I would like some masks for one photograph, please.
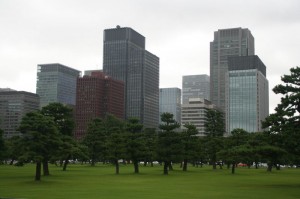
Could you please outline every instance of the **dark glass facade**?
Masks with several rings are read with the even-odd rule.
[[[130,28],[126,28],[116,27],[118,28],[104,30],[104,42],[103,69],[104,73],[118,80],[124,81],[125,85],[125,119],[132,117],[138,118],[144,125],[144,127],[157,128],[159,120],[159,58],[156,56],[145,50],[145,37]]]
[[[228,71],[226,79],[226,102],[227,106],[226,115],[226,123],[227,133],[237,128],[241,128],[249,132],[258,132],[263,130],[261,125],[261,121],[262,121],[269,115],[269,111],[268,82],[266,78],[266,68],[262,61],[260,60],[258,56],[254,55],[252,56],[240,56],[232,57],[228,58]]]
[[[159,113],[160,115],[165,112],[172,113],[174,117],[175,120],[179,123],[181,123],[181,89],[177,88],[162,88],[160,89],[159,102]]]

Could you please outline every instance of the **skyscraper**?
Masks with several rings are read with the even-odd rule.
[[[261,121],[263,121],[269,114],[268,80],[266,78],[266,67],[256,54],[251,56],[237,56],[228,58],[228,71],[226,75],[226,105],[227,103],[226,112],[226,124],[227,132],[231,132],[233,129],[240,128],[245,130],[249,132],[257,132],[262,131]]]
[[[72,68],[63,65],[58,63],[52,64],[39,64],[37,68],[37,77],[36,92],[40,97],[40,107],[45,106],[52,102],[58,102],[64,104],[71,105],[75,105],[76,95],[76,85],[77,77],[80,77],[81,72]]]
[[[36,94],[28,92],[22,91],[17,91],[9,89],[0,89],[0,127],[4,132],[3,138],[8,138],[19,135],[21,134],[17,130],[21,122],[23,117],[29,112],[36,111],[39,109],[39,96]]]
[[[85,136],[88,124],[92,119],[99,118],[104,118],[107,114],[111,114],[123,120],[124,116],[124,83],[120,81],[111,78],[107,76],[102,72],[93,70],[95,71],[90,71],[84,74],[90,74],[78,78],[77,83],[75,121],[76,121],[75,136],[78,140]]]
[[[228,70],[227,58],[230,56],[239,56],[254,55],[254,39],[249,29],[235,28],[230,29],[222,29],[214,32],[214,40],[210,44],[210,96],[212,103],[216,105],[223,111],[225,111],[225,75]]]
[[[174,118],[180,125],[181,121],[181,89],[177,88],[162,88],[160,89],[159,102],[159,115],[160,115],[165,112],[172,113],[174,117]]]
[[[183,104],[188,104],[189,102],[189,98],[201,98],[205,99],[210,100],[210,79],[208,75],[204,74],[200,75],[193,75],[183,76],[182,79],[182,98]]]
[[[104,73],[115,79],[123,81],[125,84],[125,119],[132,117],[138,118],[145,127],[153,128],[157,128],[159,121],[159,58],[156,56],[145,50],[145,37],[140,34],[131,28],[117,26],[116,28],[104,30],[104,42],[103,69]]]

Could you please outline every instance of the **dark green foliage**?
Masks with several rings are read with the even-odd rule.
[[[282,94],[281,103],[276,106],[275,110],[276,112],[267,117],[263,123],[262,123],[264,128],[269,128],[270,132],[274,134],[279,134],[281,137],[281,147],[282,147],[293,156],[292,161],[296,164],[300,163],[300,147],[299,143],[300,137],[300,68],[296,67],[290,69],[291,74],[282,76],[281,79],[284,82],[274,87],[273,91],[277,94]]]
[[[36,171],[35,180],[39,181],[41,177],[41,166],[42,162],[53,154],[57,149],[61,143],[57,129],[52,117],[45,116],[38,112],[32,112],[27,114],[23,118],[20,125],[19,129],[23,136],[21,140],[22,146],[21,151],[22,149],[22,156],[18,158],[23,161],[30,160],[34,160],[36,163]]]
[[[83,140],[83,144],[87,146],[89,159],[91,160],[91,165],[94,166],[97,161],[101,160],[105,160],[108,154],[107,148],[106,143],[107,145],[107,139],[109,135],[105,127],[104,121],[98,118],[96,118],[89,123],[87,133]]]
[[[53,160],[58,159],[62,162],[64,162],[63,169],[65,171],[70,159],[74,157],[72,156],[79,150],[78,145],[76,141],[73,136],[74,125],[73,110],[69,107],[60,103],[51,103],[46,106],[42,108],[41,113],[46,116],[52,117],[56,127],[59,133],[59,139],[61,140],[61,144],[59,149],[56,153],[56,154],[50,157],[45,158],[43,164],[44,171],[44,175],[49,175],[48,164],[49,159]]]
[[[22,150],[19,149],[22,149],[21,137],[19,136],[14,136],[6,140],[6,148],[7,146],[6,157],[8,159],[10,159],[10,163],[8,164],[12,165],[14,162],[15,161],[19,159],[19,158],[22,154]]]
[[[217,159],[217,154],[215,154],[223,148],[223,136],[225,132],[225,125],[223,113],[217,110],[213,109],[208,109],[205,114],[205,123],[204,123],[206,138],[206,148],[210,161],[210,162],[213,166],[213,169],[216,169]],[[220,163],[220,168],[222,168],[222,166]]]
[[[181,141],[181,137],[180,133],[174,131],[181,126],[173,119],[173,114],[169,113],[163,113],[161,116],[161,121],[163,122],[159,127],[161,131],[158,133],[157,154],[159,159],[164,162],[164,174],[167,175],[168,173],[168,169],[171,167],[172,161],[181,161],[182,159],[181,155],[182,157],[183,146]]]
[[[199,144],[199,142],[197,142],[198,137],[196,136],[198,133],[198,132],[195,125],[191,124],[186,124],[183,126],[187,129],[181,133],[181,141],[183,145],[183,171],[187,171],[187,165],[189,161],[198,159],[197,158],[197,144]]]
[[[135,118],[131,118],[127,121],[126,126],[126,135],[125,140],[126,138],[126,153],[127,159],[131,160],[134,166],[134,173],[139,173],[139,161],[143,159],[145,152],[145,140],[142,133],[143,125],[139,123],[139,120]]]
[[[215,109],[208,109],[205,113],[205,124],[204,122],[205,132],[206,136],[211,137],[219,137],[224,135],[225,131],[225,126],[224,115],[222,112]]]
[[[119,174],[119,161],[120,159],[124,159],[126,156],[126,147],[125,149],[126,144],[125,135],[124,122],[120,120],[114,116],[110,115],[107,115],[104,120],[104,124],[106,132],[108,133],[107,144],[108,154],[108,158],[115,166],[116,170],[116,174]]]
[[[66,135],[73,136],[73,131],[75,123],[74,124],[73,114],[73,110],[69,107],[60,103],[51,103],[46,106],[42,108],[41,113],[46,116],[52,117],[58,130],[60,133],[61,134]]]
[[[151,166],[153,166],[153,161],[157,159],[157,142],[158,136],[156,130],[151,128],[147,128],[143,130],[144,148],[144,156],[143,154],[144,165],[146,165],[148,161],[149,162],[151,163]]]
[[[267,171],[272,171],[272,167],[277,165],[280,161],[280,159],[284,157],[287,154],[286,151],[278,147],[269,145],[265,145],[265,146],[258,147],[256,150],[263,158],[267,159],[268,166]]]

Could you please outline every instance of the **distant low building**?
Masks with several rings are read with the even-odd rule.
[[[78,139],[82,139],[86,134],[88,124],[92,119],[99,118],[104,118],[107,114],[111,114],[117,117],[117,118],[124,119],[124,83],[121,81],[115,80],[110,77],[106,76],[103,72],[99,71],[93,71],[90,73],[86,73],[87,75],[78,78],[77,83],[76,105],[75,122],[76,120],[75,137]]]
[[[184,125],[188,123],[191,124],[195,125],[198,131],[198,136],[205,136],[205,130],[204,126],[206,114],[207,109],[216,109],[216,106],[214,105],[209,101],[205,99],[199,98],[190,98],[188,104],[182,104],[181,117],[181,124],[183,129],[184,129]]]
[[[19,135],[21,134],[17,130],[21,122],[23,117],[29,112],[35,111],[39,109],[39,96],[36,94],[28,92],[22,91],[17,91],[10,89],[0,89],[0,127],[4,132],[4,138],[8,138]]]

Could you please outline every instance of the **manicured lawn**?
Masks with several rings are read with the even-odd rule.
[[[284,169],[268,173],[263,169],[254,170],[256,169],[238,168],[234,176],[226,169],[213,171],[211,167],[197,168],[189,167],[189,172],[182,172],[178,166],[174,166],[174,170],[167,176],[162,175],[162,166],[148,167],[140,167],[140,175],[133,174],[133,165],[121,165],[119,176],[114,174],[114,167],[100,164],[95,167],[91,167],[87,165],[70,165],[67,172],[61,171],[61,168],[51,165],[50,170],[51,176],[43,177],[41,182],[34,182],[34,165],[28,164],[23,167],[19,167],[4,165],[0,165],[0,198],[34,198],[45,199],[49,198],[53,199],[60,198],[78,198],[125,199],[129,198],[136,199],[199,199],[203,198],[207,199],[216,198],[224,199],[228,198],[235,199],[245,199],[249,198],[260,199],[279,199],[300,198],[300,169]]]

